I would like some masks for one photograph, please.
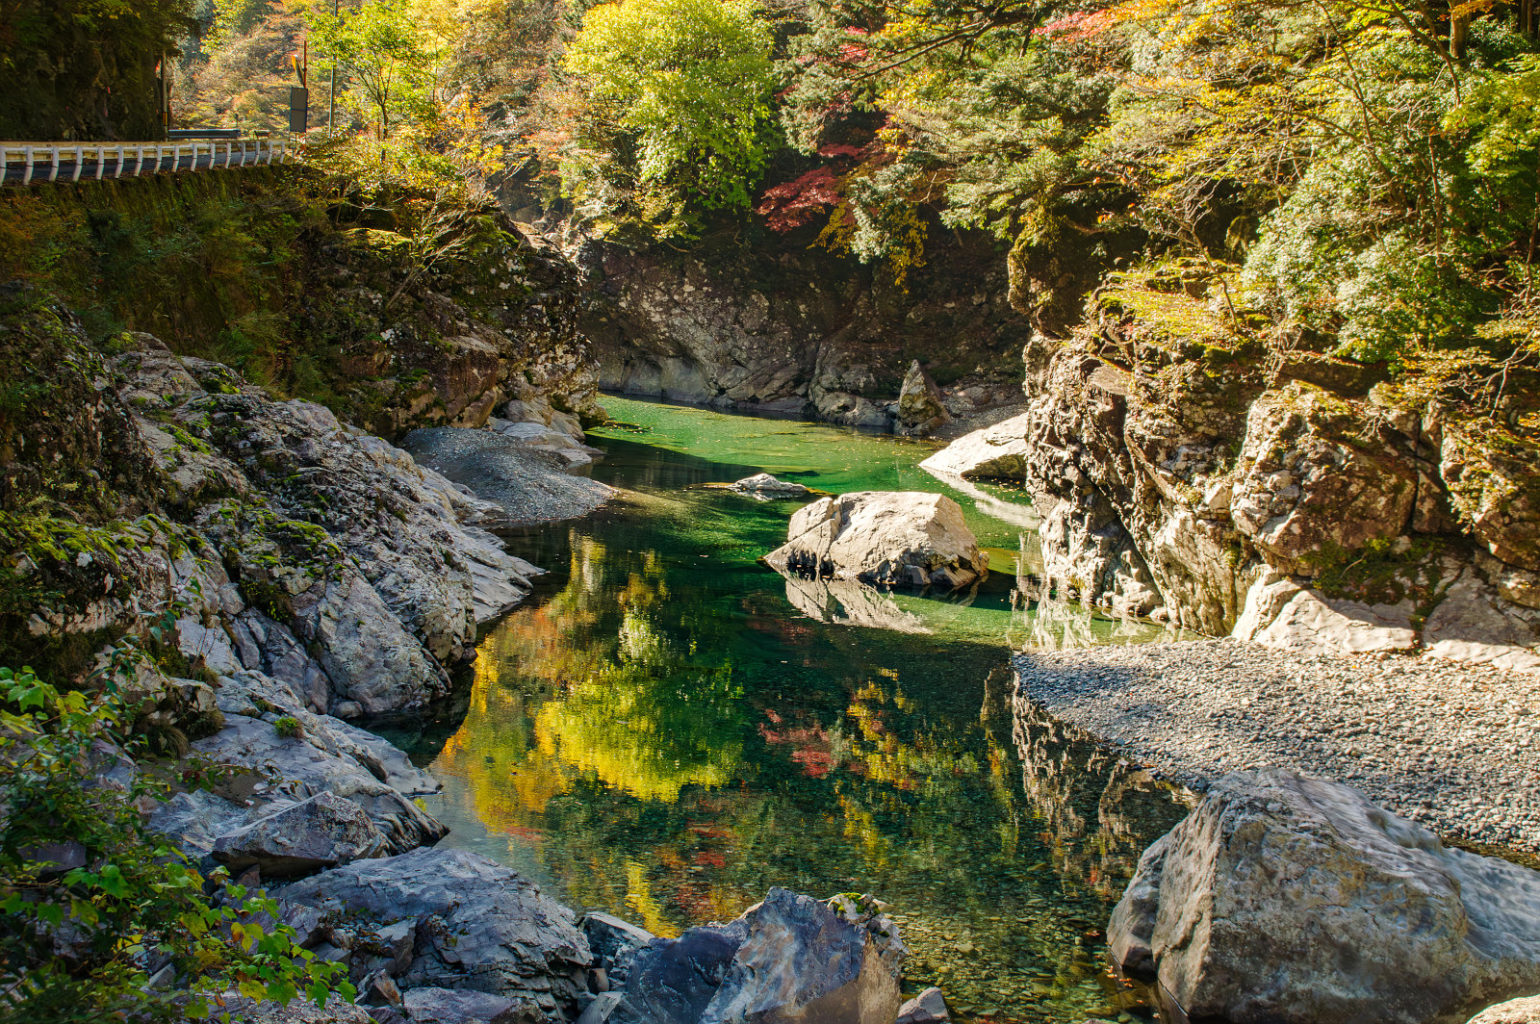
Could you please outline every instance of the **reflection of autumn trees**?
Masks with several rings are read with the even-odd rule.
[[[774,884],[817,894],[872,891],[891,903],[914,953],[909,973],[917,982],[942,982],[965,1003],[1023,1005],[1044,993],[1093,1015],[1110,1005],[1099,940],[1120,862],[1102,864],[1107,831],[1088,828],[1111,766],[1056,750],[1061,739],[1045,733],[1032,761],[1060,763],[1058,786],[1039,780],[1042,770],[1020,764],[1010,711],[1011,678],[1000,647],[816,623],[776,613],[777,584],[762,592],[731,589],[692,553],[682,558],[643,544],[604,543],[573,529],[567,584],[542,605],[518,611],[483,643],[468,718],[442,752],[446,776],[467,779],[476,814],[495,833],[522,837],[572,903],[605,908],[666,934],[700,921],[733,918]],[[1132,847],[1140,827],[1136,818],[1115,839]]]

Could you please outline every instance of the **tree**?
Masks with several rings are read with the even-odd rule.
[[[566,55],[563,67],[578,79],[584,99],[574,142],[563,155],[562,170],[569,195],[610,208],[628,204],[665,234],[686,232],[697,211],[745,208],[750,203],[750,189],[765,162],[770,143],[770,100],[774,80],[771,30],[746,0],[620,0],[592,9]]]
[[[6,84],[5,97],[0,100],[0,137],[31,140],[68,139],[154,139],[162,137],[157,69],[164,57],[176,53],[179,41],[192,29],[193,0],[12,0],[0,6],[0,65]]]
[[[414,107],[427,103],[424,91],[433,81],[433,65],[438,56],[416,19],[410,0],[367,0],[355,7],[345,7],[333,15],[324,4],[311,4],[311,37],[323,71],[333,67],[356,84],[373,116],[379,139],[389,139],[393,118],[404,119]]]

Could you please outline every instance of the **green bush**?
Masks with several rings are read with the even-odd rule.
[[[332,993],[353,997],[341,965],[319,963],[296,943],[294,930],[278,924],[274,902],[229,881],[222,868],[207,879],[160,835],[148,828],[142,806],[166,798],[170,790],[147,770],[128,771],[124,757],[147,758],[143,741],[127,733],[134,715],[110,685],[97,693],[61,692],[26,670],[0,669],[0,1022],[10,1024],[97,1024],[102,1021],[159,1022],[205,1015],[221,993],[233,990],[249,998],[285,1003],[303,993],[323,1005]],[[184,783],[209,782],[210,776],[184,763],[177,767]]]

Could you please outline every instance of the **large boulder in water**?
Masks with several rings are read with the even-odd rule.
[[[945,448],[920,463],[921,468],[943,479],[960,476],[967,479],[1000,479],[1018,481],[1023,479],[1030,447],[1027,438],[1031,413],[1024,413],[987,427],[973,431],[953,441]]]
[[[877,585],[933,586],[950,591],[988,575],[988,559],[967,526],[957,503],[946,496],[922,492],[858,492],[819,500],[797,511],[790,521],[787,543],[766,556],[766,563],[782,573],[818,578],[851,579]]]
[[[898,1016],[904,947],[893,922],[849,896],[825,902],[774,887],[763,901],[732,922],[691,929],[674,941],[657,940],[636,955],[619,999],[604,1000],[605,1018],[611,1024],[790,1024],[892,1024]]]
[[[1239,1024],[1317,1024],[1324,1021],[1395,1024],[1462,1020],[1484,1004],[1540,989],[1540,873],[1497,859],[1446,848],[1426,829],[1376,807],[1351,787],[1271,770],[1230,774],[1217,781],[1187,818],[1147,850],[1108,928],[1114,957],[1130,974],[1153,976],[1190,1019],[1222,1019]]]

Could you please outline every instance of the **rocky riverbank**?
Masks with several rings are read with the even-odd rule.
[[[1461,661],[1540,673],[1540,414],[1530,378],[1510,385],[1503,410],[1473,404],[1455,387],[1431,379],[1391,378],[1387,369],[1306,351],[1270,355],[1212,311],[1216,302],[1195,270],[1170,269],[1114,276],[1088,303],[1086,322],[1061,341],[1036,336],[1025,348],[1027,412],[964,439],[926,463],[938,476],[1009,480],[1024,486],[1041,521],[1042,576],[1058,593],[1116,613],[1150,615],[1190,629],[1299,650],[1431,652]]]
[[[1540,779],[1534,737],[1540,709],[1540,683],[1530,676],[1431,659],[1391,655],[1343,655],[1278,651],[1239,641],[1224,639],[1025,653],[1014,659],[1019,681],[1018,707],[1040,708],[1116,746],[1124,756],[1168,778],[1199,789],[1230,771],[1274,766],[1350,784],[1380,804],[1455,841],[1540,853]]]

